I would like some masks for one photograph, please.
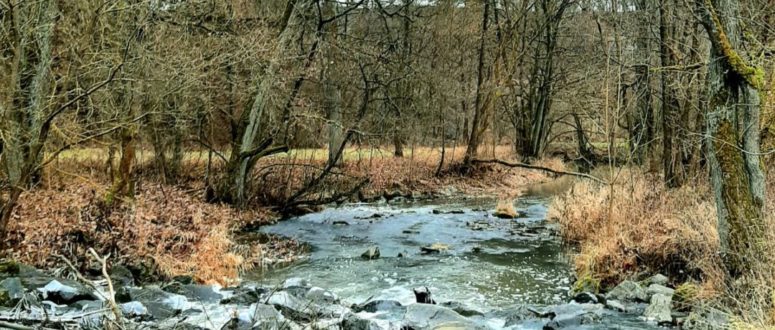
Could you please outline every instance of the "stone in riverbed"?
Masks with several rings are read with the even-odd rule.
[[[369,260],[378,259],[380,256],[379,247],[375,246],[372,246],[367,249],[361,256],[363,258]]]
[[[454,329],[476,329],[480,328],[470,320],[450,309],[436,305],[426,304],[413,304],[408,306],[404,319],[404,327],[410,327],[416,329],[434,329],[445,328],[452,329],[451,326],[454,326]]]
[[[595,295],[591,293],[587,292],[582,292],[575,295],[572,300],[578,303],[583,304],[595,304],[599,302],[598,297]]]
[[[449,249],[449,246],[445,244],[439,243],[435,243],[428,246],[424,246],[420,248],[420,249],[423,254],[427,254],[440,253]]]
[[[313,319],[317,316],[314,310],[315,306],[311,302],[300,299],[284,291],[274,293],[267,299],[267,303],[274,306],[276,308],[286,317],[295,321],[302,321],[307,322]]]
[[[606,299],[611,299],[623,301],[633,301],[648,302],[649,298],[647,293],[640,284],[632,281],[626,280],[621,283],[614,288],[605,295]]]
[[[648,279],[648,283],[651,284],[655,284],[659,285],[666,286],[669,280],[665,275],[660,274],[656,274]]]
[[[81,300],[95,300],[97,299],[91,291],[77,282],[65,280],[52,280],[43,287],[37,289],[40,293],[43,299],[49,300],[58,304],[67,304]]]
[[[644,312],[644,315],[647,319],[656,321],[660,325],[672,324],[672,316],[671,312],[672,304],[672,296],[657,293],[651,298],[651,302]]]
[[[392,300],[373,300],[359,305],[353,305],[352,310],[357,313],[358,312],[362,312],[375,313],[381,311],[393,311],[403,309],[402,303]]]
[[[451,301],[449,302],[445,302],[440,304],[441,306],[452,309],[459,314],[465,317],[484,316],[484,313],[474,309],[468,307],[460,302],[455,302]]]
[[[571,304],[555,306],[552,311],[555,315],[550,321],[545,324],[543,329],[574,329],[582,327],[584,325],[589,325],[598,323],[602,318],[603,310],[603,306],[599,304]]]
[[[329,291],[322,288],[317,287],[313,287],[308,290],[305,296],[306,299],[316,303],[331,304],[335,303],[339,300],[337,296],[333,293]]]
[[[191,299],[203,302],[215,302],[219,301],[223,298],[222,294],[216,292],[212,286],[191,284],[180,284],[176,282],[177,285],[166,287],[165,291],[177,294],[179,294]]]
[[[674,294],[675,290],[662,285],[656,284],[651,284],[646,290],[647,294],[652,297],[657,294],[663,294],[661,295],[671,296]]]
[[[25,290],[19,278],[15,277],[10,277],[0,281],[0,307],[13,307],[17,304],[19,300],[23,298]]]
[[[424,304],[436,304],[432,297],[431,291],[426,287],[418,287],[413,289],[413,292],[415,296],[416,300],[417,303]]]

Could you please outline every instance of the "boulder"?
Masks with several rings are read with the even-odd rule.
[[[583,304],[595,304],[599,303],[598,297],[595,295],[591,293],[587,292],[582,292],[575,295],[572,300],[578,303]]]
[[[20,264],[12,260],[4,259],[0,259],[0,278],[4,278],[19,275],[20,269]]]
[[[405,309],[400,302],[392,300],[372,300],[365,303],[358,305],[352,306],[352,310],[357,313],[362,312],[374,313],[381,312],[394,311],[400,309],[403,311]]]
[[[310,302],[302,300],[291,294],[285,291],[274,292],[267,300],[267,304],[275,306],[285,317],[295,321],[309,322],[317,316],[316,306]]]
[[[262,294],[266,294],[266,290],[262,288],[258,289],[250,288],[241,288],[233,293],[233,295],[229,297],[221,299],[220,302],[222,304],[226,304],[249,305],[258,302]]]
[[[51,301],[58,304],[69,304],[81,300],[96,300],[97,298],[91,291],[82,285],[76,282],[62,279],[58,280],[51,280],[48,284],[36,290],[41,294],[43,299]]]
[[[363,253],[362,253],[361,257],[368,260],[378,259],[380,256],[379,246],[371,246]]]
[[[672,323],[672,316],[671,312],[672,306],[672,296],[657,293],[651,298],[651,302],[644,312],[644,317],[650,320],[656,321],[657,324],[664,325]]]
[[[252,324],[251,329],[277,330],[290,328],[290,323],[275,307],[263,304],[255,304],[250,307],[251,314],[249,316]],[[241,319],[244,316],[240,316]]]
[[[116,265],[111,268],[109,274],[112,281],[115,286],[134,286],[135,282],[134,277],[129,269],[120,265]]]
[[[599,304],[572,304],[559,305],[553,308],[552,311],[555,315],[551,320],[544,325],[543,329],[573,329],[582,327],[584,325],[589,325],[598,323],[601,321],[603,312],[603,306]]]
[[[657,294],[660,294],[668,296],[673,296],[675,290],[659,284],[651,284],[646,290],[648,296],[652,297]]]
[[[322,304],[330,304],[335,303],[339,300],[337,296],[333,293],[327,290],[317,287],[313,287],[308,290],[305,296],[306,299],[315,303]]]
[[[659,274],[658,274],[651,276],[648,280],[649,285],[655,284],[659,285],[666,286],[669,280],[665,275]]]
[[[166,292],[155,286],[140,288],[128,288],[122,295],[123,300],[128,299],[131,301],[118,301],[126,303],[133,301],[138,302],[145,306],[150,316],[157,320],[163,320],[178,315],[189,307],[188,299],[184,296],[177,294]]]
[[[728,314],[715,309],[709,309],[711,310],[692,311],[686,319],[683,325],[682,329],[691,330],[709,330],[730,329],[730,322]]]
[[[23,298],[25,290],[22,284],[20,279],[16,277],[10,277],[0,281],[0,307],[13,307]]]
[[[348,313],[343,316],[340,324],[340,328],[333,328],[331,329],[352,330],[387,330],[395,328],[391,327],[389,323],[381,320],[374,320],[365,318],[357,314],[352,313]]]
[[[647,293],[640,284],[632,281],[626,280],[621,283],[614,288],[605,295],[606,299],[611,299],[623,301],[635,301],[648,302],[649,298]]]
[[[449,245],[441,243],[435,243],[430,245],[421,247],[420,249],[422,254],[434,254],[441,253],[441,252],[449,250]]]
[[[297,277],[292,277],[294,278],[289,278],[284,281],[282,287],[285,289],[296,287],[300,287],[309,288],[309,282],[305,279],[304,279]]]
[[[607,300],[605,304],[606,308],[619,312],[625,313],[629,312],[629,310],[626,305],[621,302],[617,300]]]
[[[215,291],[212,286],[192,284],[179,284],[165,288],[165,291],[185,296],[190,299],[208,303],[217,302],[223,299],[223,295]]]
[[[484,313],[477,310],[471,308],[459,302],[446,302],[439,304],[442,306],[453,310],[459,314],[465,317],[484,316]]]
[[[131,301],[133,302],[129,302],[121,304],[119,306],[124,316],[129,317],[141,317],[149,315],[148,309],[141,303],[136,301]]]
[[[452,310],[441,306],[428,304],[413,304],[408,306],[404,318],[404,327],[410,327],[416,329],[434,329],[438,327],[454,324],[457,326],[461,326],[466,329],[477,329],[476,324]]]
[[[426,287],[418,287],[413,289],[413,292],[415,296],[416,300],[417,303],[424,304],[436,304],[432,297],[431,291]]]

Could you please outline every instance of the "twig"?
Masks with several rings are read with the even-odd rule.
[[[602,184],[607,184],[606,181],[594,176],[585,173],[562,171],[552,169],[547,167],[522,163],[518,163],[508,162],[503,160],[497,159],[482,160],[478,159],[474,159],[471,163],[478,164],[489,164],[493,163],[503,165],[509,167],[514,167],[530,169],[540,170],[552,173],[556,175],[568,175],[585,178],[589,179]]]
[[[109,293],[108,301],[112,307],[113,313],[116,319],[115,320],[121,327],[122,313],[115,300],[115,293],[112,281],[107,271],[107,260],[109,257],[109,255],[103,258],[98,255],[93,248],[88,248],[91,255],[100,262],[101,266],[102,273],[106,280],[108,285]]]

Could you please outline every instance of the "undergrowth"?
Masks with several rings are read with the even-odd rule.
[[[687,294],[680,303],[699,308],[710,306],[728,311],[735,324],[761,328],[772,325],[775,281],[773,270],[774,253],[756,257],[760,260],[755,272],[728,283],[720,255],[715,202],[707,180],[696,180],[676,189],[666,189],[661,177],[640,172],[636,169],[625,169],[619,172],[611,186],[578,179],[568,191],[554,199],[549,208],[549,217],[559,223],[561,234],[565,241],[574,247],[576,252],[573,258],[577,274],[588,276],[608,288],[626,279],[640,279],[646,274],[662,273],[669,276],[671,283]],[[770,174],[767,186],[769,199],[765,214],[767,223],[775,224],[775,203],[772,198],[775,194],[775,175]],[[775,251],[775,228],[767,227],[769,251]]]

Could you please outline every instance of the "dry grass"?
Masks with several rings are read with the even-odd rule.
[[[570,190],[554,200],[550,207],[549,216],[560,224],[563,238],[578,248],[574,260],[577,273],[600,281],[603,287],[609,287],[625,279],[635,278],[644,273],[662,273],[668,275],[674,284],[691,283],[699,288],[692,303],[722,306],[739,317],[741,324],[747,322],[761,327],[772,323],[773,287],[772,256],[762,256],[758,276],[738,279],[732,286],[725,282],[725,271],[718,255],[719,247],[715,204],[706,182],[695,182],[673,190],[665,189],[660,177],[640,173],[634,169],[624,169],[611,187],[585,181],[577,181]],[[768,223],[775,224],[775,201],[770,197],[767,207]],[[775,196],[775,183],[771,174],[767,188],[769,196]],[[775,251],[775,239],[770,239],[767,245],[774,245],[766,251]],[[767,236],[775,238],[771,225]],[[737,301],[732,297],[746,297]]]
[[[261,245],[256,244],[246,249],[235,244],[231,239],[232,232],[241,219],[269,218],[260,212],[240,213],[227,206],[207,204],[176,187],[153,186],[139,191],[134,202],[127,202],[118,207],[104,206],[104,189],[69,184],[61,189],[43,188],[27,193],[23,196],[10,227],[9,238],[13,247],[9,253],[20,261],[42,267],[51,267],[60,261],[54,255],[61,254],[86,268],[89,264],[85,251],[90,247],[95,247],[102,255],[111,254],[111,262],[126,264],[152,278],[186,274],[193,275],[199,282],[228,284],[239,278],[239,271],[261,264],[265,253],[273,254],[281,251],[264,251]]]

